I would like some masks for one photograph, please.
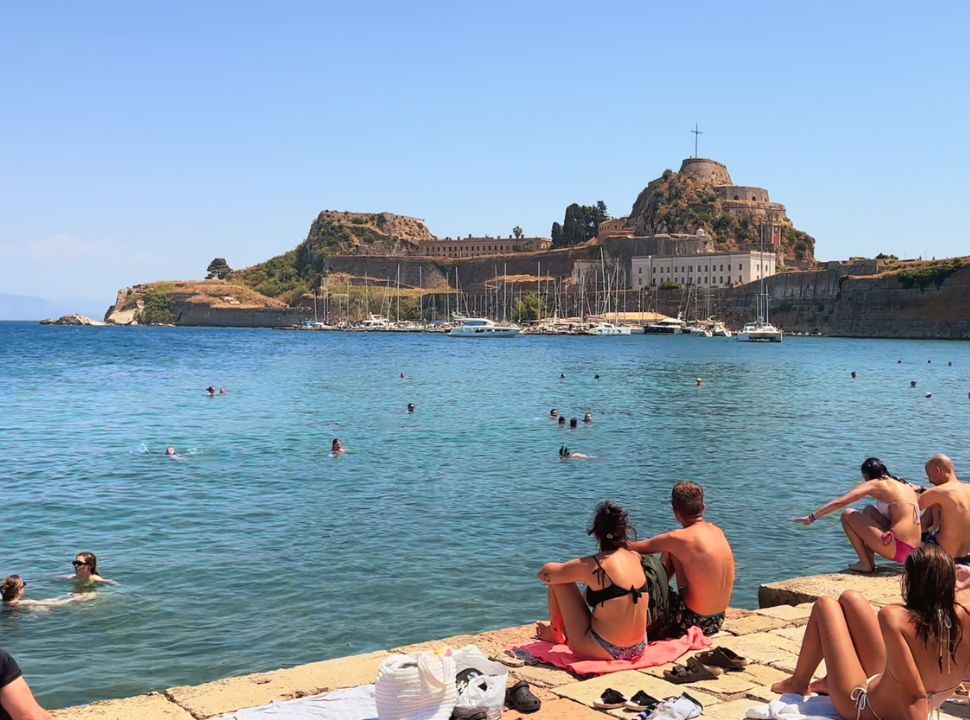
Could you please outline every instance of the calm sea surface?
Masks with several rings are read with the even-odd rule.
[[[75,552],[97,552],[103,574],[122,583],[91,602],[47,611],[0,611],[0,646],[14,653],[44,704],[57,707],[532,621],[545,615],[545,592],[533,576],[543,561],[567,559],[593,550],[585,525],[597,501],[610,497],[629,507],[641,536],[670,529],[669,487],[684,478],[706,487],[710,518],[724,527],[738,555],[737,606],[755,606],[758,583],[842,568],[853,556],[834,518],[805,529],[789,521],[852,486],[864,457],[878,455],[898,474],[923,481],[922,464],[933,452],[946,451],[963,467],[970,415],[970,343],[790,338],[779,346],[687,337],[524,338],[470,342],[437,335],[304,333],[178,328],[78,328],[2,323],[0,335],[0,575],[22,574],[34,599],[64,595]],[[552,406],[571,417],[593,412],[594,424],[562,430],[546,417]],[[563,463],[556,452],[563,443],[596,459]],[[352,452],[338,459],[327,457],[331,438],[340,437]],[[225,397],[204,396],[209,384],[230,388]],[[180,449],[182,461],[162,456],[168,444]]]

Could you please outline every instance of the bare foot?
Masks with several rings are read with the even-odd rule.
[[[565,641],[565,636],[554,627],[551,623],[536,622],[536,637],[540,640],[554,644],[563,644]]]
[[[793,676],[785,680],[777,682],[771,686],[771,690],[779,695],[790,694],[796,694],[804,697],[807,693],[808,687],[806,684],[797,682]]]
[[[851,572],[862,573],[866,574],[875,572],[876,568],[874,564],[862,561],[860,561],[846,568]]]
[[[808,687],[809,692],[821,695],[829,695],[827,679],[827,675],[810,683]]]

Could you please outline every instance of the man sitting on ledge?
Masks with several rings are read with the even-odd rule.
[[[919,508],[924,511],[923,524],[924,529],[937,528],[937,533],[926,538],[926,542],[937,544],[952,557],[958,566],[957,580],[962,585],[966,575],[959,566],[970,566],[970,486],[962,482],[957,478],[953,461],[945,455],[939,454],[931,458],[925,465],[925,472],[933,487],[923,492],[919,497]]]
[[[650,639],[683,636],[691,626],[698,626],[706,636],[720,631],[732,595],[735,576],[735,563],[733,553],[725,535],[719,527],[705,520],[703,516],[705,508],[703,489],[693,482],[680,482],[672,489],[672,505],[674,516],[683,527],[646,540],[630,543],[629,548],[643,555],[658,553],[669,578],[676,576],[678,590],[670,590],[669,603],[665,617],[650,617]]]

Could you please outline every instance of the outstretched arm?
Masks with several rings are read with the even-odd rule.
[[[833,513],[870,495],[871,486],[868,481],[856,486],[853,490],[839,498],[830,502],[806,516],[794,519],[798,524],[808,525],[826,515]]]
[[[642,555],[667,552],[671,552],[675,543],[675,534],[677,531],[660,534],[650,539],[628,543],[628,548]]]

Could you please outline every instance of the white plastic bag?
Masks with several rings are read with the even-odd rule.
[[[449,653],[443,656],[429,653],[421,653],[414,656],[396,654],[391,656],[381,664],[375,686],[375,700],[379,720],[449,720],[457,698],[455,661]]]
[[[468,645],[454,652],[455,671],[456,675],[469,668],[473,668],[482,674],[470,681],[458,695],[453,717],[459,718],[485,711],[489,720],[500,720],[504,705],[508,674],[506,665],[489,660],[475,645]]]

